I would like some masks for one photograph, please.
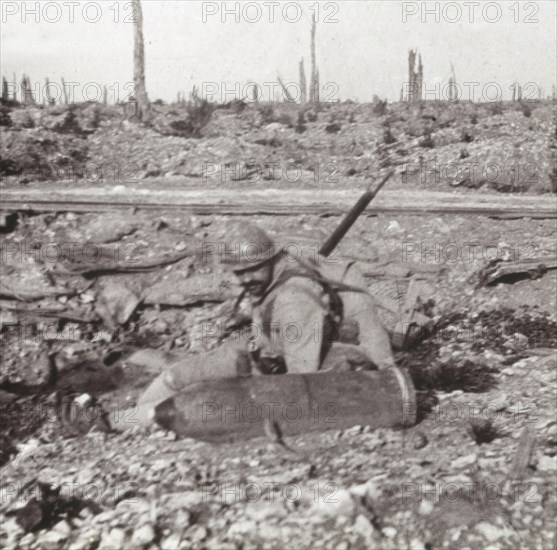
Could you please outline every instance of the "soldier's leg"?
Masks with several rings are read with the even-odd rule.
[[[370,360],[366,353],[361,350],[360,346],[338,342],[333,342],[322,362],[320,369],[322,371],[346,372],[358,370],[373,370],[377,368]]]
[[[389,336],[379,317],[372,297],[365,293],[353,292],[341,292],[340,295],[343,305],[345,319],[358,324],[359,332],[358,337],[360,347],[379,368],[386,368],[395,364]],[[348,272],[345,282],[358,287],[367,289],[366,281],[356,267],[352,266]]]
[[[133,417],[139,424],[144,425],[150,424],[153,420],[155,407],[165,400],[177,394],[190,384],[207,380],[240,376],[250,374],[249,358],[244,345],[231,342],[223,345],[210,352],[186,356],[170,364],[148,387],[138,400],[136,410]],[[113,426],[117,429],[125,429],[133,426]]]

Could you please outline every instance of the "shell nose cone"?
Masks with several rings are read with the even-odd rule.
[[[178,412],[176,408],[174,398],[169,398],[156,406],[154,410],[154,418],[155,422],[165,429],[170,430],[175,429],[177,420]]]

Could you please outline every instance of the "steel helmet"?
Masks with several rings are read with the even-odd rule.
[[[272,241],[264,230],[253,224],[245,221],[242,221],[235,224],[227,234],[225,238],[224,248],[221,254],[221,262],[229,267],[234,271],[238,271],[255,268],[271,260],[280,253],[281,249]]]

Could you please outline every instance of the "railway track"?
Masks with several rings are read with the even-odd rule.
[[[359,197],[359,191],[309,190],[164,190],[128,189],[118,192],[100,188],[77,191],[68,189],[47,191],[32,189],[27,192],[4,190],[0,193],[0,212],[24,211],[33,212],[100,212],[130,210],[167,211],[182,211],[197,215],[263,215],[286,216],[307,214],[320,215],[341,215],[347,212]],[[557,197],[550,195],[545,196],[459,195],[447,193],[384,190],[366,210],[366,215],[478,215],[500,218],[518,218],[557,219]]]

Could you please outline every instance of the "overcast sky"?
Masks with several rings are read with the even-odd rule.
[[[507,99],[511,94],[509,87],[515,79],[526,87],[525,93],[537,98],[533,83],[549,95],[556,80],[556,51],[557,3],[553,1],[519,2],[507,1],[485,2],[406,2],[375,0],[328,2],[282,2],[275,8],[274,21],[270,20],[271,5],[260,1],[260,16],[255,2],[226,2],[229,13],[224,13],[224,3],[183,0],[143,0],[147,87],[151,99],[174,100],[178,91],[190,92],[193,86],[214,92],[213,99],[228,99],[223,83],[232,91],[237,85],[242,91],[247,82],[256,82],[268,92],[280,76],[285,82],[298,82],[298,62],[303,56],[309,79],[311,14],[318,4],[317,59],[321,77],[321,97],[370,101],[374,94],[398,101],[401,86],[407,81],[407,58],[409,48],[417,48],[423,57],[425,81],[433,99],[435,87],[447,84],[453,62],[458,83],[480,83],[462,88],[465,100],[473,87],[475,100],[493,99],[499,86]],[[71,20],[71,6],[66,2],[15,2],[0,0],[2,7],[1,72],[10,81],[26,72],[33,81],[64,80],[79,83],[75,89],[78,100],[88,82],[105,84],[125,97],[124,85],[133,79],[133,23],[124,21],[131,16],[130,2],[113,0],[92,2],[80,0]],[[239,8],[239,23],[234,13],[236,3]],[[95,96],[95,87],[89,87],[89,96]],[[484,87],[489,81],[496,84],[489,89]],[[35,4],[39,4],[39,12],[34,16]],[[285,3],[291,6],[284,12]]]

